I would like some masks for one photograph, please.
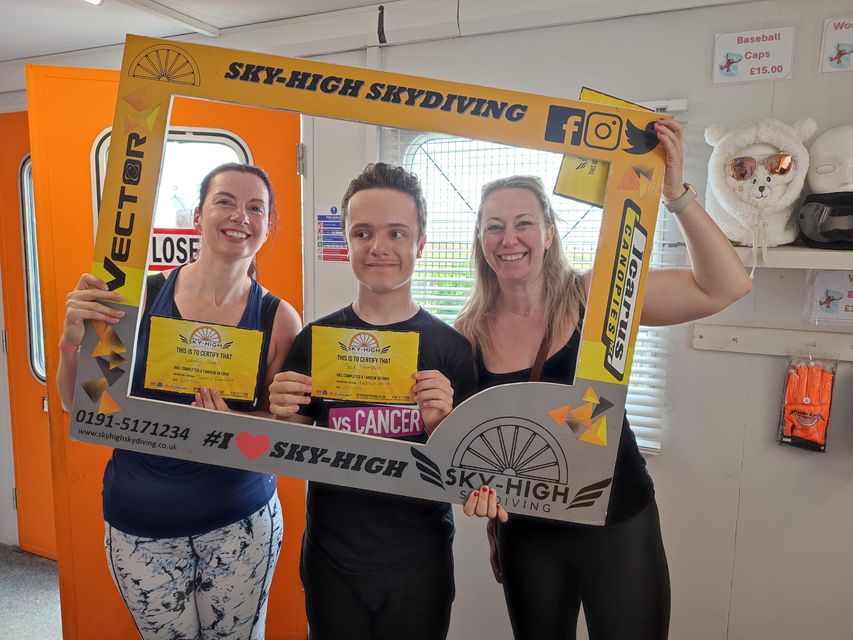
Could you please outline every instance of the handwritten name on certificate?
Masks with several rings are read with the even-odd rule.
[[[144,385],[146,389],[184,393],[194,393],[202,386],[218,389],[225,399],[253,401],[256,396],[263,338],[263,331],[156,316],[151,318]]]
[[[382,331],[312,326],[312,396],[340,400],[391,403],[414,403],[414,375],[417,370],[419,343],[419,332]]]

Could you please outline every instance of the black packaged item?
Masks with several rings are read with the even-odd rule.
[[[805,244],[813,248],[848,250],[853,249],[853,192],[834,192],[836,193],[813,194],[806,197],[800,209],[798,220],[800,236]]]

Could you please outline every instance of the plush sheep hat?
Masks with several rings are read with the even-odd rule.
[[[802,191],[808,170],[808,152],[803,143],[815,133],[817,126],[813,119],[805,118],[790,126],[778,120],[766,119],[747,121],[729,129],[719,125],[710,125],[705,132],[705,139],[714,149],[710,158],[708,178],[709,186],[718,202],[746,227],[765,222],[766,212],[762,207],[746,203],[737,198],[727,183],[727,162],[747,146],[762,143],[771,145],[781,152],[791,153],[795,160],[794,176],[782,197],[776,202],[776,206],[782,208],[792,207]]]
[[[740,244],[753,247],[753,274],[757,263],[758,248],[767,262],[767,247],[793,242],[797,235],[797,227],[793,209],[803,188],[809,168],[809,154],[803,143],[813,135],[817,124],[809,117],[790,126],[778,120],[766,119],[747,121],[729,128],[718,125],[710,125],[705,132],[706,141],[714,148],[709,160],[706,209],[729,239]],[[790,171],[784,174],[771,174],[765,166],[759,165],[751,180],[737,180],[730,176],[728,166],[733,158],[753,154],[759,145],[793,155],[794,163]]]

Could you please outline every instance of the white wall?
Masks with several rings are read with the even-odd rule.
[[[691,348],[692,325],[672,328],[663,453],[648,460],[656,484],[673,589],[672,638],[695,640],[800,640],[810,637],[838,640],[850,639],[853,627],[853,435],[853,368],[849,362],[839,367],[827,454],[817,454],[775,444],[785,364],[784,358],[698,351]],[[779,1],[692,10],[559,27],[382,48],[381,69],[573,98],[584,84],[637,101],[687,97],[690,107],[687,129],[687,174],[703,193],[709,151],[702,132],[711,123],[733,123],[753,117],[775,117],[790,123],[806,115],[816,118],[820,130],[853,120],[853,75],[816,73],[823,18],[849,14],[848,2],[821,0],[808,4]],[[500,591],[490,576],[482,525],[457,516],[457,595],[450,638],[503,640],[511,637]],[[793,80],[716,88],[710,82],[713,34],[753,28],[790,25],[798,27]],[[759,269],[752,294],[712,320],[737,324],[801,327],[804,271]],[[324,288],[316,288],[318,302],[324,300]]]
[[[665,407],[666,427],[661,455],[648,459],[656,483],[673,587],[672,638],[679,640],[850,639],[853,622],[853,370],[850,363],[840,365],[826,455],[777,446],[774,441],[785,362],[783,358],[697,351],[690,346],[691,326],[673,327]],[[820,130],[853,120],[853,73],[818,74],[816,70],[823,18],[849,14],[849,0],[774,0],[491,35],[472,36],[357,51],[323,58],[330,61],[573,98],[584,84],[637,101],[679,97],[689,99],[687,175],[703,193],[709,148],[701,135],[708,124],[771,116],[790,122],[807,115],[816,118]],[[313,264],[313,213],[339,202],[346,181],[377,153],[374,134],[364,126],[313,119],[304,126],[309,150],[309,173],[305,183],[306,313],[308,320],[350,302],[354,290],[346,265]],[[714,33],[775,26],[797,27],[794,78],[788,81],[724,87],[712,87],[709,69]],[[451,633],[454,640],[511,638],[501,593],[489,574],[482,525],[459,516],[456,550],[458,592]],[[799,326],[805,273],[794,270],[759,269],[752,294],[713,320],[760,326]],[[109,50],[50,60],[49,64],[118,67],[120,51]],[[20,70],[0,66],[0,106],[22,103]],[[290,54],[287,38],[267,47],[275,32],[250,42],[245,34],[224,37],[218,44]]]
[[[5,399],[9,396],[8,373],[8,361],[7,354],[0,344],[0,399],[4,399],[0,405],[0,544],[13,545],[18,544],[18,530],[17,515],[14,504],[14,492],[15,482],[12,444],[11,421],[9,402]],[[5,330],[4,311],[2,293],[2,289],[0,285],[0,330]]]

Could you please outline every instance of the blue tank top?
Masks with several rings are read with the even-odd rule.
[[[153,538],[176,537],[198,535],[235,522],[255,512],[268,502],[275,490],[275,477],[271,475],[119,449],[115,449],[105,471],[103,493],[103,507],[105,520],[114,527],[129,534]],[[179,266],[163,284],[161,275],[149,277],[147,306],[139,333],[132,386],[132,395],[190,405],[194,399],[192,395],[151,391],[143,388],[151,315],[180,318],[180,314],[174,303],[174,288],[180,272]],[[274,316],[279,300],[270,293],[263,297],[260,285],[253,280],[246,307],[237,327],[264,330],[264,335],[258,383],[264,380],[269,342]],[[258,397],[252,402],[228,402],[229,408],[239,411],[250,411],[257,407]],[[157,285],[157,278],[162,285],[152,302],[150,297]]]

